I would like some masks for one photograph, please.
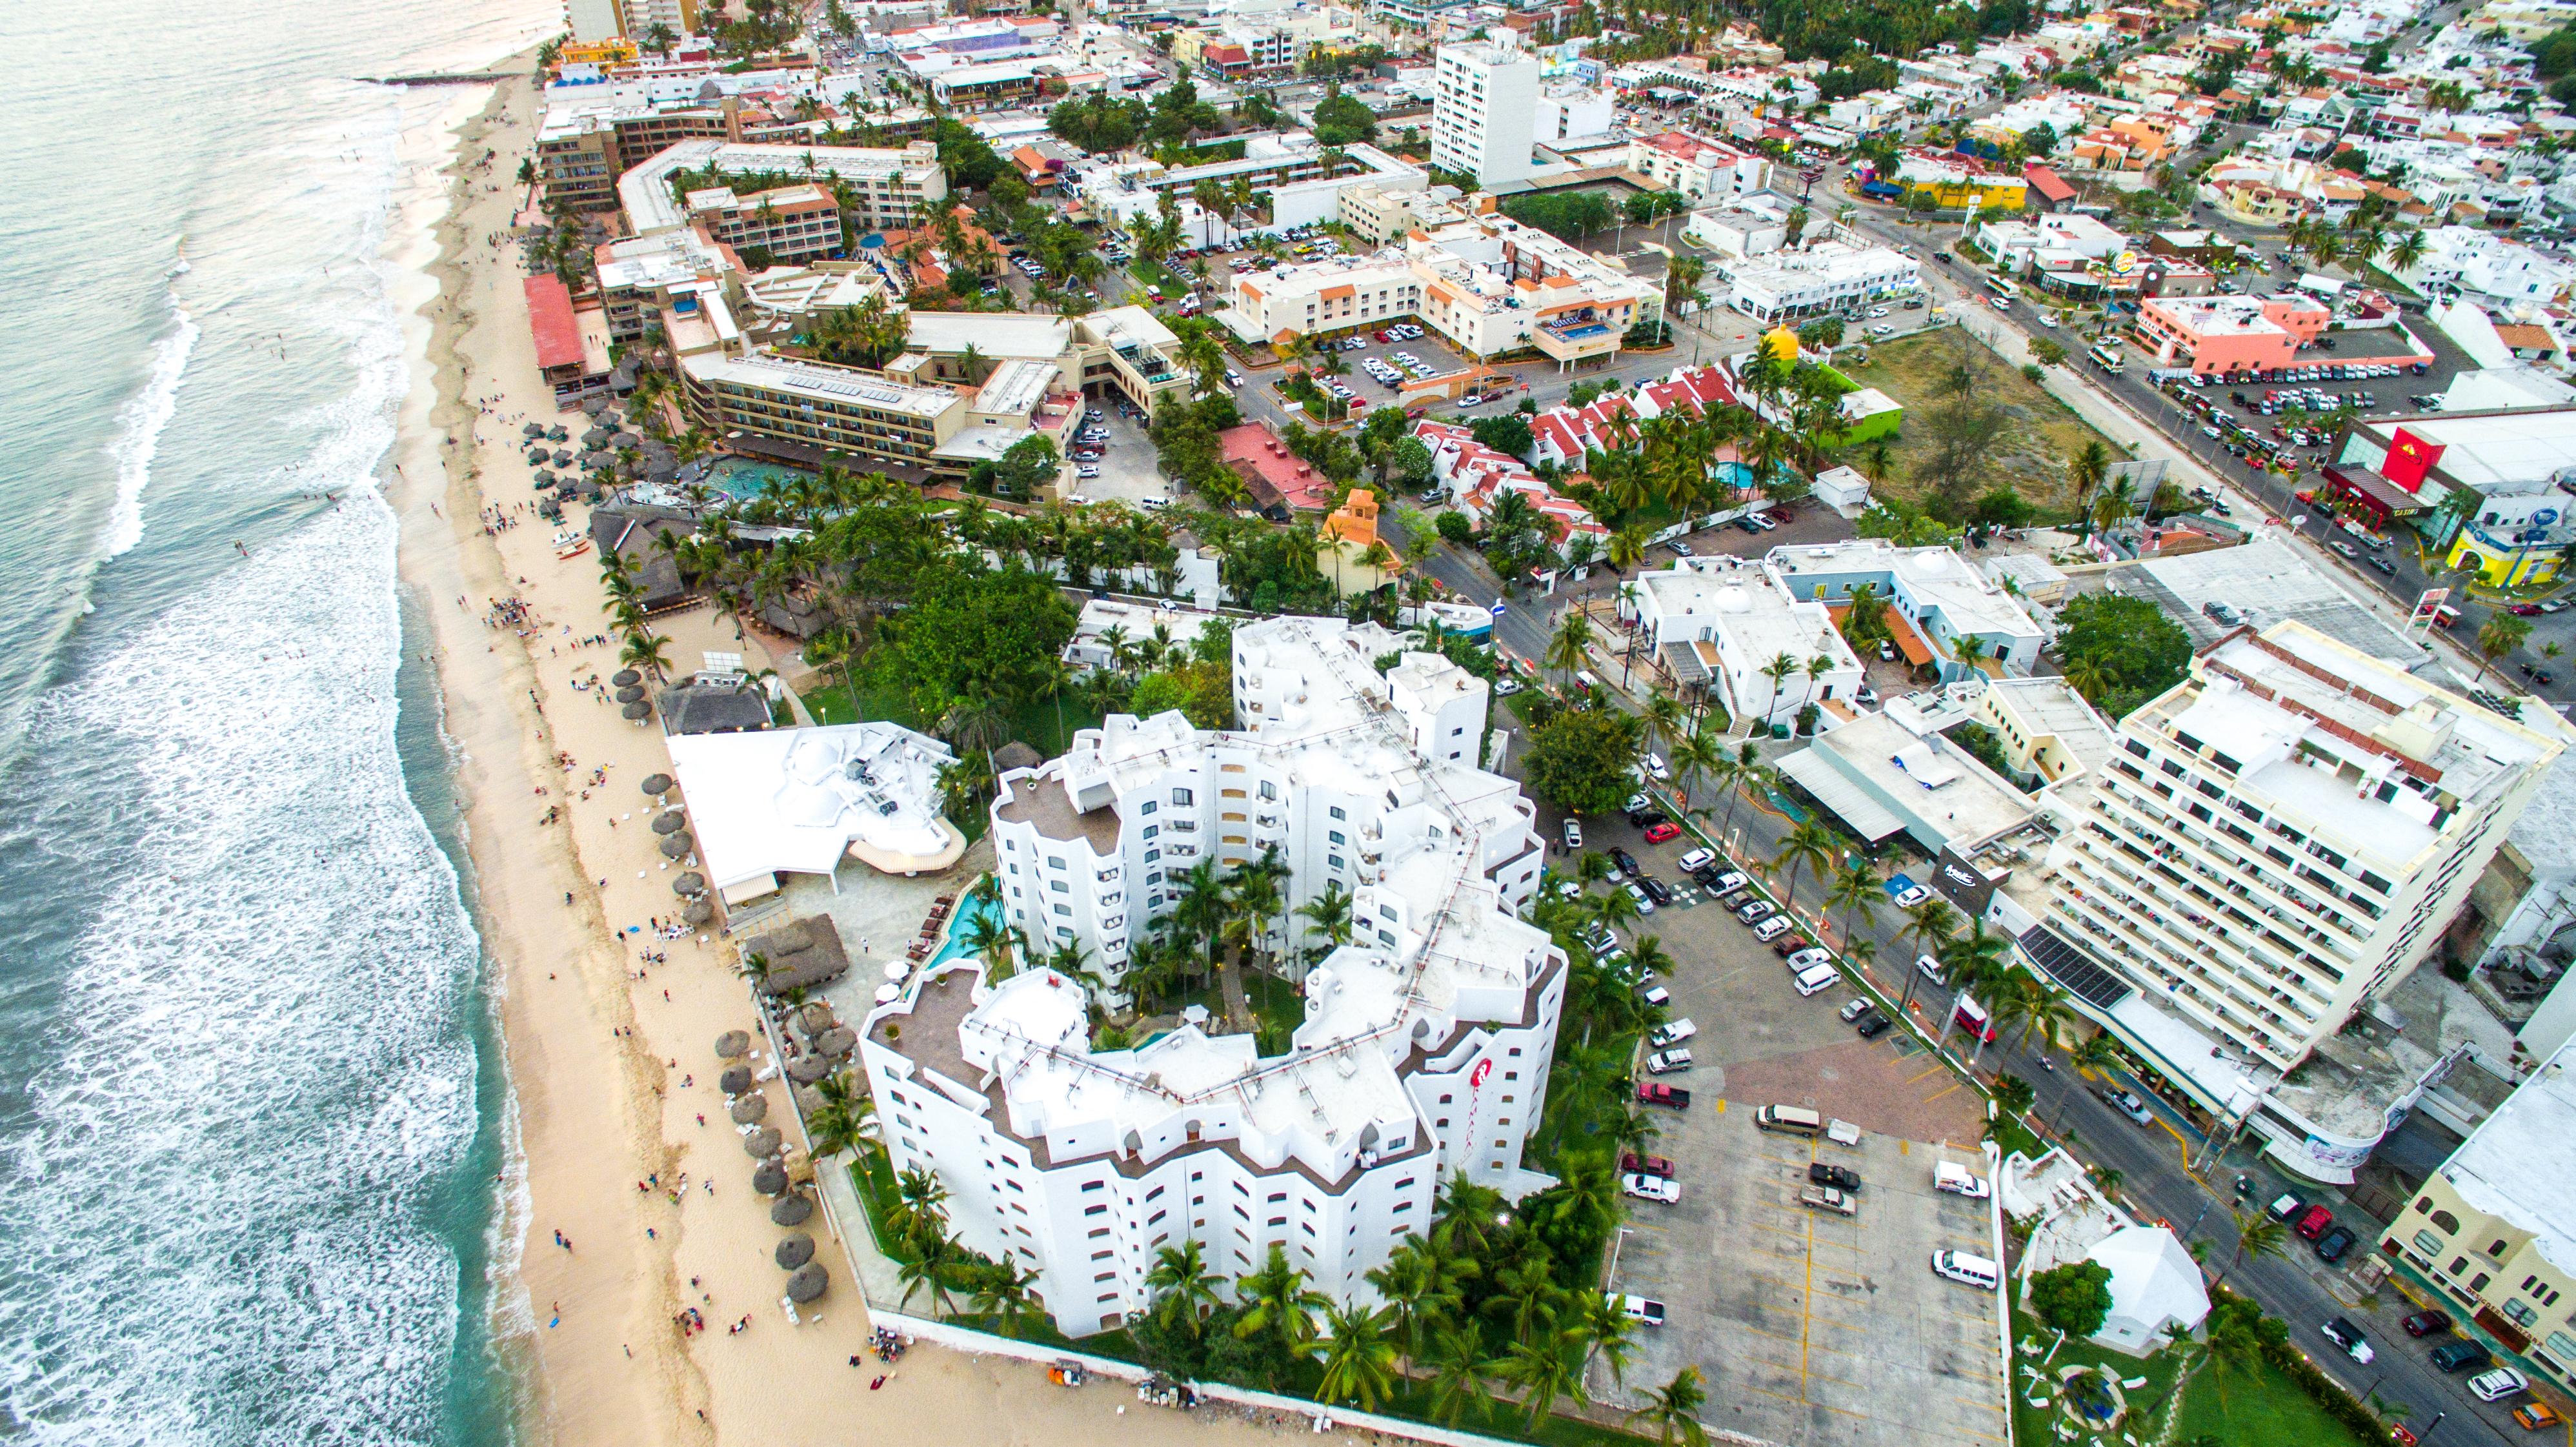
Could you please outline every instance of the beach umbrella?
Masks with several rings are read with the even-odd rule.
[[[782,1163],[774,1158],[760,1161],[751,1178],[754,1189],[765,1195],[779,1196],[787,1190],[789,1183],[786,1171]]]
[[[666,835],[678,832],[687,826],[684,812],[673,810],[656,816],[653,820],[651,830],[658,835]]]
[[[798,1226],[811,1217],[814,1208],[810,1199],[800,1195],[782,1196],[774,1203],[769,1213],[774,1224],[783,1227]]]
[[[809,1115],[823,1108],[828,1103],[812,1085],[791,1084],[791,1095],[800,1111]]]
[[[615,697],[618,703],[623,704],[636,702],[644,698],[645,692],[640,684],[630,684],[618,688]]]
[[[540,468],[534,474],[535,481],[541,486],[553,486],[559,479],[557,474],[550,469]]]
[[[639,699],[626,705],[622,712],[623,717],[632,721],[639,721],[649,716],[651,710],[649,704]]]
[[[661,842],[660,851],[666,858],[677,860],[687,856],[693,847],[693,841],[687,833],[683,831],[665,837]]]
[[[778,1154],[783,1141],[782,1133],[776,1128],[771,1126],[763,1126],[749,1136],[744,1138],[745,1153],[755,1159],[762,1159]]]
[[[568,449],[558,449],[552,455],[552,460],[556,466],[568,466],[574,462],[574,453]]]
[[[905,960],[891,960],[883,968],[888,983],[901,983],[908,975],[911,967]]]
[[[544,435],[545,429],[542,424],[531,422],[523,426],[523,435],[529,438],[538,438]]]
[[[819,1299],[827,1292],[829,1280],[828,1273],[819,1263],[810,1261],[795,1270],[786,1283],[785,1293],[791,1301],[801,1304],[809,1303]]]
[[[792,1271],[802,1267],[813,1259],[815,1252],[815,1243],[811,1235],[797,1231],[780,1240],[774,1250],[774,1258],[780,1268]]]
[[[752,1071],[746,1065],[734,1065],[725,1069],[719,1077],[719,1089],[728,1096],[739,1095],[750,1090],[754,1083]]]
[[[548,453],[542,449],[528,451],[525,457],[526,462],[532,466],[538,466],[546,464],[550,460]]]
[[[807,1054],[788,1064],[786,1073],[790,1081],[801,1084],[809,1084],[830,1076],[836,1071],[835,1062],[814,1054]]]
[[[583,400],[582,409],[588,416],[598,416],[607,410],[609,404],[606,398],[594,396]],[[562,429],[558,428],[556,432],[559,438]]]
[[[878,986],[873,995],[874,1002],[879,1005],[891,1003],[901,998],[903,991],[900,985],[889,983]]]
[[[682,918],[688,925],[701,926],[710,922],[713,916],[713,909],[705,900],[700,899],[690,901],[683,909]]]
[[[857,1035],[845,1026],[836,1025],[815,1037],[813,1044],[815,1051],[828,1058],[846,1058],[855,1048]]]
[[[547,440],[560,443],[567,440],[569,435],[566,429],[559,424],[548,429],[545,435]]]
[[[706,882],[701,874],[693,871],[684,874],[674,881],[674,892],[685,897],[693,897],[705,894],[707,890]]]
[[[632,667],[619,669],[611,678],[612,685],[623,687],[640,683],[641,673]],[[648,777],[644,785],[644,793],[661,793],[667,786],[667,775],[655,774]],[[664,780],[663,788],[656,788],[653,784],[652,780]]]
[[[800,1008],[796,1018],[799,1028],[809,1036],[819,1033],[830,1028],[835,1023],[831,1007],[823,1001],[812,1001]]]
[[[615,433],[611,439],[614,445],[621,448],[640,447],[645,440],[642,435],[629,431],[620,431]]]
[[[747,1054],[750,1047],[750,1038],[747,1032],[740,1030],[730,1030],[718,1035],[714,1045],[715,1052],[720,1059],[738,1059]]]
[[[764,1120],[768,1107],[767,1097],[759,1094],[747,1094],[734,1101],[729,1113],[734,1124],[755,1125]]]

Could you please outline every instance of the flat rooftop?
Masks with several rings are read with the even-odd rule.
[[[1881,592],[1890,598],[1898,588],[1917,602],[1919,611],[1937,608],[1954,633],[2038,637],[2042,631],[2014,597],[1978,573],[1953,549],[1943,546],[1900,548],[1878,539],[1853,539],[1833,544],[1779,545],[1766,554],[1766,561],[1787,581],[1793,594],[1810,594],[1816,577],[1884,573],[1892,587]]]
[[[682,357],[682,366],[702,381],[791,394],[846,405],[934,420],[962,401],[958,393],[947,389],[914,387],[850,369],[762,354],[736,358],[714,352]]]
[[[2505,1218],[2533,1233],[2542,1256],[2563,1272],[2576,1271],[2576,1195],[2567,1188],[2576,1178],[2576,1073],[2576,1042],[2570,1042],[2548,1060],[2471,1134],[2441,1171],[2471,1206]]]
[[[2203,606],[2215,601],[2240,610],[2253,609],[2261,624],[2291,619],[2366,655],[2410,670],[2429,660],[2426,648],[2403,637],[2381,611],[2277,540],[2260,536],[2240,546],[2146,561],[2097,576],[2124,592],[2148,598],[2181,625],[2199,648],[2231,631],[2207,616]]]
[[[970,345],[983,357],[1052,360],[1060,357],[1071,347],[1072,323],[1057,316],[1027,313],[972,313],[907,311],[909,345],[913,350],[938,355],[962,354]]]
[[[2398,426],[2445,451],[2435,467],[2442,476],[2479,490],[2500,484],[2548,479],[2567,467],[2576,455],[2576,406],[2543,410],[2520,409],[2497,414],[2453,416],[2438,412],[2365,422],[2360,430],[2385,446]]]

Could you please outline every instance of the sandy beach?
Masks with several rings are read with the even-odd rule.
[[[576,641],[610,632],[594,556],[557,561],[516,442],[522,422],[560,420],[534,365],[515,245],[501,241],[523,196],[511,179],[534,130],[535,87],[523,78],[502,85],[459,135],[448,206],[437,224],[439,293],[410,322],[414,383],[403,410],[391,499],[402,517],[401,570],[429,619],[469,826],[479,920],[493,961],[524,1170],[518,1189],[525,1324],[505,1345],[523,1368],[531,1441],[661,1443],[1249,1441],[1273,1434],[1240,1419],[1144,1409],[1115,1382],[1067,1393],[1024,1364],[917,1348],[872,1392],[883,1366],[865,1352],[869,1324],[842,1249],[813,1223],[834,1290],[796,1325],[782,1313],[773,1226],[716,1088],[715,1035],[756,1026],[744,983],[727,967],[720,935],[656,939],[649,924],[678,910],[637,783],[669,765],[659,726],[629,724],[598,695],[573,686],[616,671],[614,644]],[[655,620],[682,672],[710,648],[744,652],[750,669],[787,662],[701,608]],[[517,597],[537,621],[524,630],[486,623],[493,601]],[[771,1119],[791,1125],[783,1083],[771,1082]],[[675,1319],[696,1306],[708,1329],[685,1338]],[[851,865],[842,886],[866,888],[865,870]]]

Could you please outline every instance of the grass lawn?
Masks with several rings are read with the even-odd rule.
[[[1968,349],[1986,363],[1981,392],[2004,410],[2006,424],[1991,455],[1992,471],[2044,514],[2062,515],[2072,508],[2073,496],[2066,477],[2066,461],[2088,441],[2101,441],[2115,461],[2126,455],[2065,405],[1953,328],[1944,328],[1870,347],[1869,362],[1840,368],[1856,383],[1883,391],[1912,413],[1892,449],[1891,479],[1879,486],[1909,499],[1919,499],[1922,490],[1911,482],[1911,464],[1932,449],[1930,430],[1920,420],[1936,404],[1935,386],[1961,347]],[[1867,443],[1851,451],[1865,457]]]
[[[2031,1372],[2039,1369],[2054,1381],[2060,1368],[2076,1364],[2097,1366],[2123,1383],[2144,1378],[2144,1386],[2122,1389],[2133,1410],[2126,1431],[2142,1438],[2163,1428],[2167,1412],[2179,1413],[2168,1440],[2187,1443],[2204,1435],[2225,1447],[2270,1447],[2294,1442],[2302,1447],[2366,1447],[2365,1443],[2324,1411],[2299,1386],[2269,1366],[2228,1373],[2222,1385],[2218,1368],[2204,1364],[2183,1388],[2178,1407],[2167,1404],[2168,1392],[2177,1375],[2197,1354],[2166,1350],[2144,1361],[2086,1343],[2068,1342],[2048,1356],[2054,1333],[2017,1308],[2013,1317],[2016,1347],[2013,1406],[2016,1441],[2027,1443],[2069,1442],[2079,1447],[2115,1442],[2117,1438],[2082,1433],[2060,1440],[2052,1428],[2067,1415],[2061,1408],[2031,1406],[2035,1390]]]
[[[1166,298],[1177,297],[1187,290],[1188,283],[1157,263],[1138,258],[1128,268],[1131,275],[1139,284],[1160,288]]]
[[[927,732],[924,722],[914,717],[909,701],[896,692],[877,687],[862,671],[858,678],[860,707],[854,710],[848,689],[837,679],[800,695],[810,713],[820,724],[844,724],[869,719],[886,720]],[[1052,758],[1064,752],[1073,732],[1099,726],[1101,714],[1075,702],[1040,699],[1012,717],[1008,738],[1026,742],[1044,757]]]
[[[2169,1350],[2143,1361],[2086,1342],[2068,1341],[2050,1352],[2056,1333],[2019,1309],[2012,1316],[2016,1346],[2013,1401],[2016,1442],[2056,1443],[2053,1422],[2070,1418],[2068,1409],[2052,1406],[2033,1407],[2030,1400],[2039,1394],[2032,1372],[2044,1373],[2048,1380],[2058,1380],[2061,1369],[2074,1365],[2094,1366],[2121,1383],[2145,1378],[2146,1386],[2122,1389],[2131,1409],[2129,1435],[2142,1435],[2153,1427],[2139,1428],[2143,1413],[2159,1408],[2153,1422],[2161,1422],[2167,1392],[2187,1357]],[[2116,1437],[2096,1437],[2079,1434],[2073,1441],[2085,1444],[2116,1441]]]
[[[2222,1382],[2215,1367],[2203,1368],[2185,1391],[2177,1440],[2187,1442],[2204,1433],[2228,1447],[2267,1447],[2271,1444],[2297,1443],[2304,1447],[2365,1447],[2364,1441],[2322,1409],[2304,1390],[2265,1363],[2257,1373],[2230,1372]]]

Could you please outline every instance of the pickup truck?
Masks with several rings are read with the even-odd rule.
[[[1808,1169],[1808,1179],[1811,1184],[1831,1187],[1846,1192],[1856,1192],[1861,1188],[1862,1182],[1858,1174],[1849,1168],[1824,1162],[1813,1162]]]
[[[1669,1204],[1678,1202],[1681,1196],[1681,1189],[1678,1183],[1670,1178],[1639,1173],[1621,1175],[1620,1182],[1623,1193],[1632,1197]]]
[[[1686,1088],[1651,1082],[1642,1082],[1635,1087],[1635,1098],[1642,1104],[1664,1106],[1679,1110],[1686,1110],[1690,1103],[1690,1091]]]
[[[1831,1187],[1811,1186],[1805,1187],[1800,1196],[1801,1204],[1813,1209],[1832,1211],[1846,1215],[1856,1215],[1856,1202],[1844,1193]]]

